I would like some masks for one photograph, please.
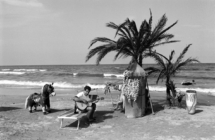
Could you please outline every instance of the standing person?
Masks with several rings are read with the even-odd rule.
[[[54,90],[53,84],[55,84],[53,83],[51,84],[46,84],[42,87],[41,91],[42,101],[41,106],[42,104],[42,110],[44,115],[46,115],[46,114],[51,112],[50,105],[50,95],[55,96],[56,94]]]
[[[119,85],[114,86],[114,89],[120,91],[121,92],[119,96],[119,101],[117,103],[116,108],[115,106],[114,110],[120,110],[122,113],[124,110],[124,106],[123,102],[124,100],[124,96],[122,91],[123,87],[123,84]]]
[[[86,109],[82,112],[86,112],[85,111],[89,113],[87,113],[88,121],[90,122],[95,121],[95,118],[93,116],[96,109],[96,104],[91,102],[94,102],[90,99],[89,94],[91,90],[91,87],[89,86],[85,86],[84,89],[84,91],[79,92],[74,98],[73,100],[77,102],[81,102],[87,105]],[[91,105],[88,103],[92,103]],[[76,108],[75,109],[76,111]]]

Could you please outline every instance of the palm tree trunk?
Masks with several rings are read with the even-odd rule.
[[[142,68],[142,59],[143,59],[141,54],[139,57],[138,63]]]
[[[135,58],[133,56],[131,60],[129,63],[130,66],[134,61],[135,63]]]
[[[166,100],[168,105],[171,106],[172,104],[171,100],[171,96],[170,92],[171,90],[169,86],[169,78],[167,78],[166,83]]]

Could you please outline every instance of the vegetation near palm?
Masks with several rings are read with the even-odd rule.
[[[176,95],[175,87],[172,79],[181,68],[186,65],[193,62],[200,62],[196,59],[190,58],[183,60],[185,54],[188,50],[191,44],[186,47],[185,48],[176,60],[177,61],[173,62],[173,58],[175,51],[173,50],[170,54],[168,58],[156,51],[155,47],[167,44],[179,42],[178,40],[173,40],[174,35],[170,33],[167,33],[171,28],[177,24],[177,21],[170,25],[171,26],[166,27],[167,19],[166,15],[164,14],[153,29],[152,24],[152,14],[150,10],[150,17],[148,21],[144,20],[141,24],[139,30],[137,27],[135,21],[127,19],[122,23],[118,25],[112,22],[107,23],[106,26],[115,30],[115,35],[116,41],[105,37],[98,37],[92,40],[89,47],[90,50],[86,57],[86,61],[87,61],[94,56],[97,55],[96,63],[98,66],[100,62],[109,52],[115,52],[114,60],[119,58],[123,58],[130,57],[131,59],[130,63],[135,62],[142,66],[144,58],[149,57],[153,58],[156,62],[158,67],[157,69],[152,67],[144,69],[149,73],[147,74],[157,73],[158,77],[156,83],[161,79],[166,79],[166,84],[167,102],[171,105],[170,99],[175,97]],[[91,49],[92,46],[97,43],[98,41],[100,45],[99,45]]]
[[[172,104],[171,99],[176,97],[176,92],[174,83],[172,79],[180,71],[182,67],[193,62],[199,62],[197,59],[193,58],[189,58],[185,60],[183,60],[183,59],[191,44],[188,45],[188,46],[184,48],[184,49],[175,61],[176,62],[173,62],[173,58],[175,53],[174,49],[173,52],[172,50],[168,58],[163,55],[156,52],[155,52],[147,55],[150,57],[154,58],[155,62],[156,61],[158,68],[152,67],[147,68],[144,70],[148,71],[148,74],[157,73],[158,73],[158,75],[156,83],[158,83],[160,79],[165,79],[166,81],[166,86],[167,100],[169,105],[171,105]],[[172,96],[171,94],[172,92]]]

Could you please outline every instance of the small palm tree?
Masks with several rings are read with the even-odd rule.
[[[193,62],[199,62],[197,59],[193,58],[189,58],[185,60],[183,60],[183,59],[191,44],[188,45],[188,46],[184,48],[184,49],[175,62],[171,62],[173,61],[173,57],[175,53],[175,50],[171,51],[169,58],[165,57],[165,56],[154,51],[155,52],[145,55],[146,57],[150,57],[154,58],[158,66],[158,68],[152,67],[147,68],[144,70],[148,71],[148,74],[157,73],[158,73],[158,77],[156,83],[158,83],[160,79],[165,79],[166,81],[166,89],[167,101],[169,105],[171,105],[171,101],[169,100],[173,97],[174,99],[176,95],[175,92],[175,86],[173,82],[172,77],[176,76],[176,74],[180,71],[182,67],[189,64]],[[173,95],[171,96],[170,91],[171,91]],[[163,59],[163,58],[166,60],[165,62]]]
[[[109,53],[112,52],[116,52],[114,59],[115,60],[122,57],[131,57],[132,61],[136,61],[142,67],[142,63],[143,55],[152,51],[153,48],[160,45],[165,45],[163,44],[178,42],[177,40],[171,40],[174,36],[174,35],[166,33],[169,29],[173,27],[177,22],[177,21],[168,27],[164,28],[166,24],[167,20],[167,16],[163,15],[153,30],[152,27],[152,14],[150,10],[150,16],[149,21],[144,20],[141,25],[139,31],[137,28],[135,21],[131,21],[127,18],[123,24],[117,25],[113,22],[107,23],[107,27],[109,27],[116,30],[115,38],[116,36],[118,37],[117,41],[104,37],[98,37],[92,40],[90,45],[89,48],[93,45],[98,42],[101,42],[102,44],[90,50],[86,57],[86,62],[95,55],[98,54],[96,62],[97,66],[103,58]]]

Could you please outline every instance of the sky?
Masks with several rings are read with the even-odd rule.
[[[0,65],[66,65],[89,64],[95,64],[96,56],[85,62],[86,56],[89,51],[90,41],[97,37],[106,37],[114,40],[115,30],[106,27],[106,23],[113,22],[118,25],[122,23],[128,18],[135,21],[138,28],[143,20],[149,20],[151,8],[153,19],[153,28],[157,24],[160,19],[165,13],[168,19],[166,27],[177,21],[179,22],[167,32],[175,35],[174,39],[181,42],[155,47],[156,51],[168,56],[172,50],[175,50],[175,56],[176,58],[187,45],[192,44],[185,57],[185,59],[189,57],[197,58],[201,63],[215,63],[215,4],[215,0],[0,0]],[[114,53],[109,53],[101,62],[101,64],[128,64],[131,58],[124,58],[114,61]],[[142,63],[154,63],[153,59],[144,59]],[[100,44],[95,44],[91,47],[93,48]]]

